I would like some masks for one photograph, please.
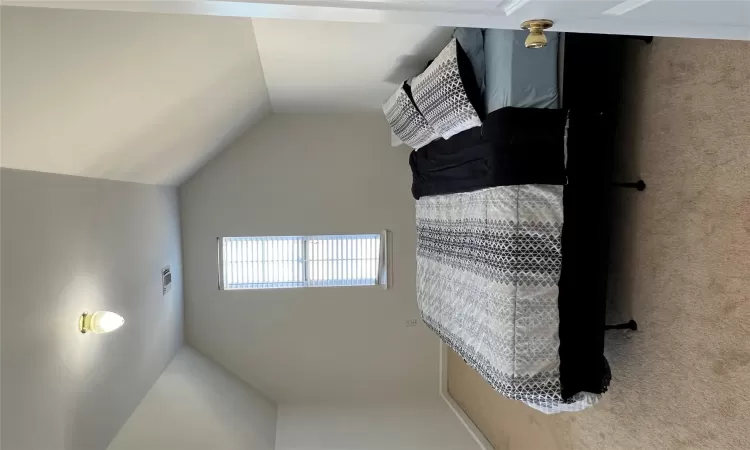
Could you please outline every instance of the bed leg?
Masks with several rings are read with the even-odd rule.
[[[653,41],[653,36],[639,36],[631,35],[626,37],[628,37],[628,38],[642,41],[646,43],[647,44],[651,44]]]
[[[634,320],[630,320],[629,322],[621,324],[611,325],[605,325],[605,328],[604,326],[605,331],[610,330],[617,330],[626,329],[630,330],[635,331],[638,329],[637,324]]]
[[[640,39],[641,40],[645,42],[647,44],[651,44],[653,41],[653,36],[641,36]]]
[[[643,180],[639,180],[635,182],[613,183],[613,186],[617,187],[628,188],[636,189],[639,191],[644,191],[646,187],[646,185],[644,181]]]

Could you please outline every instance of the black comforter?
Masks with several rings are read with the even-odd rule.
[[[529,184],[565,185],[564,139],[566,116],[565,110],[517,108],[507,107],[490,113],[481,127],[470,129],[453,136],[449,140],[439,139],[411,153],[409,160],[413,175],[412,194],[417,199],[423,196],[466,192],[490,187]]]

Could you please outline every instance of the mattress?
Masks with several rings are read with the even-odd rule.
[[[526,31],[518,30],[488,29],[485,33],[485,58],[486,72],[484,97],[486,109],[488,113],[504,107],[535,108],[559,108],[561,104],[560,82],[562,47],[562,36],[558,33],[547,33],[548,45],[540,49],[529,49],[525,47]]]

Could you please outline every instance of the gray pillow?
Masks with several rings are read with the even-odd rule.
[[[504,107],[531,108],[559,108],[558,77],[558,62],[559,40],[558,33],[547,33],[548,46],[538,49],[527,49],[524,44],[528,33],[520,30],[487,29],[485,34],[486,85],[485,98],[486,113],[490,113]]]
[[[453,35],[457,40],[465,52],[468,58],[471,63],[480,93],[483,96],[485,92],[485,43],[484,30],[477,28],[456,28]]]

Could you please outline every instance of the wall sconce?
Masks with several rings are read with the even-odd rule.
[[[97,311],[91,314],[84,312],[79,319],[79,329],[81,333],[92,332],[98,334],[111,332],[121,327],[124,323],[124,318],[116,313],[108,311]]]

